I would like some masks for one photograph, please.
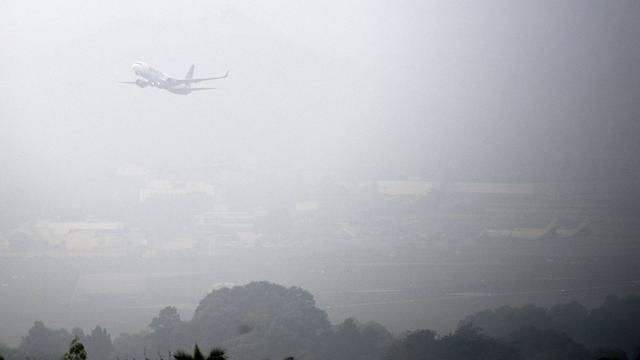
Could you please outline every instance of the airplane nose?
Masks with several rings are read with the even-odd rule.
[[[138,74],[138,70],[140,66],[139,64],[135,63],[134,63],[131,67],[135,74]]]

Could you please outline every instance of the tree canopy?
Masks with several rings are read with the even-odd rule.
[[[67,352],[63,355],[63,360],[87,360],[87,353],[83,345],[77,337],[75,337],[70,344]]]
[[[287,287],[267,282],[253,282],[246,285],[214,290],[201,300],[191,320],[182,320],[175,306],[164,307],[149,323],[149,331],[132,334],[122,334],[113,341],[107,330],[97,325],[88,335],[78,328],[71,330],[47,328],[41,321],[36,321],[16,350],[0,344],[1,360],[22,360],[26,358],[42,360],[105,360],[124,358],[164,358],[161,354],[169,353],[174,360],[223,360],[229,358],[239,360],[296,358],[300,359],[367,360],[473,359],[494,360],[617,359],[640,358],[638,343],[640,336],[640,296],[608,296],[602,306],[589,310],[577,302],[556,305],[550,308],[529,305],[518,308],[506,306],[477,313],[467,317],[453,333],[440,335],[429,329],[414,330],[396,338],[383,326],[374,322],[362,323],[350,317],[332,326],[325,311],[316,307],[314,298],[309,292],[297,287]],[[175,350],[189,348],[195,343],[212,349],[205,355],[196,344],[192,353]]]

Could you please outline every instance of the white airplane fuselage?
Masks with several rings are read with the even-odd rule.
[[[139,86],[144,87],[148,85],[158,88],[167,90],[171,92],[182,94],[188,94],[190,91],[190,84],[186,83],[178,83],[174,82],[172,77],[162,72],[143,62],[137,62],[132,65],[132,68],[135,74],[140,77],[136,82]]]
[[[124,82],[122,83],[134,84],[142,88],[149,86],[161,89],[164,89],[173,93],[186,95],[193,91],[206,90],[210,90],[214,88],[193,88],[192,85],[201,81],[221,79],[227,77],[228,71],[224,76],[203,78],[193,78],[194,68],[193,64],[183,79],[176,78],[168,75],[152,67],[144,62],[137,62],[132,65],[132,69],[137,77],[135,81],[131,82]]]

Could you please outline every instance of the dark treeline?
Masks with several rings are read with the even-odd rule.
[[[383,326],[374,322],[363,323],[350,318],[335,326],[329,322],[326,312],[317,308],[313,297],[309,292],[297,287],[287,288],[267,282],[254,282],[244,286],[215,290],[201,300],[191,320],[183,320],[175,307],[166,307],[150,322],[148,330],[133,334],[121,334],[113,340],[107,330],[98,326],[86,335],[81,329],[49,329],[41,322],[36,322],[16,349],[0,345],[0,354],[7,360],[59,360],[75,338],[86,347],[87,359],[174,359],[178,350],[192,349],[195,343],[206,349],[222,347],[231,359],[283,359],[292,356],[298,359],[369,359],[392,360],[427,359],[532,359],[541,360],[564,359],[640,359],[640,296],[608,297],[602,306],[590,311],[578,303],[560,304],[549,309],[531,305],[520,308],[503,307],[474,314],[464,319],[454,333],[442,335],[427,329],[412,331],[395,337]]]
[[[622,349],[629,353],[637,353],[640,349],[640,296],[630,296],[622,298],[615,296],[608,296],[605,300],[603,305],[590,311],[577,302],[556,305],[548,309],[532,305],[528,305],[520,308],[502,307],[492,310],[487,310],[470,316],[464,321],[471,322],[482,329],[485,334],[500,338],[517,336],[524,329],[538,329],[540,336],[553,332],[560,334],[565,334],[579,343],[586,344],[591,348],[615,348]]]

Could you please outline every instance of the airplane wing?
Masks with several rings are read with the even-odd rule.
[[[140,80],[142,79],[138,79],[135,81],[121,81],[118,83],[127,84],[132,84],[143,88],[151,84],[149,83],[151,82]]]
[[[227,77],[229,73],[229,71],[227,71],[224,76],[214,77],[202,78],[182,79],[175,79],[174,81],[179,84],[187,84],[196,83],[202,81],[211,80],[222,79]]]

